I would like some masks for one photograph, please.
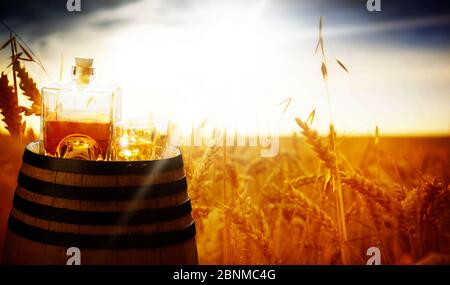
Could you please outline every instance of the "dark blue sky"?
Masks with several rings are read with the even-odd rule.
[[[391,23],[416,19],[435,18],[441,19],[439,23],[422,26],[413,27],[399,31],[394,29],[386,32],[384,36],[401,44],[412,45],[422,45],[448,48],[450,45],[450,1],[446,0],[381,0],[382,12],[369,12],[366,8],[366,0],[319,0],[307,1],[283,0],[278,2],[269,13],[279,16],[288,17],[304,22],[314,20],[320,15],[325,17],[328,26],[350,25],[350,26]]]
[[[327,23],[334,25],[345,25],[376,24],[388,22],[429,17],[439,17],[445,20],[441,23],[399,31],[394,30],[385,35],[401,43],[445,47],[450,46],[450,1],[446,0],[381,0],[382,12],[367,12],[366,7],[366,0],[277,0],[269,1],[269,5],[265,12],[267,17],[286,17],[301,21],[311,21],[321,15],[325,16]],[[121,5],[126,5],[140,0],[81,0],[83,13],[70,13],[65,9],[66,0],[17,0],[13,1],[1,1],[0,6],[0,18],[18,32],[30,38],[41,37],[57,32],[64,32],[88,15],[95,12],[116,8]],[[208,0],[164,0],[164,5],[170,9],[179,10],[187,9],[192,5],[197,5]],[[95,28],[99,28],[113,25],[117,21],[123,21],[123,19],[111,19],[111,21],[100,23]]]

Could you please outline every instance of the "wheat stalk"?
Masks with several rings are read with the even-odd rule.
[[[298,118],[295,118],[296,123],[299,125],[302,130],[301,132],[306,138],[308,143],[312,146],[314,151],[318,156],[324,164],[330,171],[335,172],[336,170],[336,157],[330,150],[327,146],[323,144],[321,139],[317,131],[311,129],[307,123]]]
[[[27,108],[21,107],[24,111],[26,116],[35,115],[40,115],[41,111],[41,101],[42,103],[41,95],[33,79],[29,75],[24,66],[16,62],[16,68],[17,76],[20,80],[20,84],[19,86],[23,93],[23,95],[27,97],[32,103],[31,108]]]
[[[397,213],[401,210],[401,206],[399,202],[394,199],[388,194],[384,192],[380,189],[378,185],[360,175],[354,172],[353,174],[342,177],[342,182],[347,185],[354,190],[358,192],[376,202],[392,213]]]
[[[221,208],[223,209],[226,216],[229,220],[239,228],[240,232],[253,241],[261,250],[264,256],[270,263],[274,263],[272,247],[272,240],[270,236],[270,230],[266,220],[265,215],[261,208],[255,205],[253,201],[244,190],[235,201],[232,206],[222,205]]]
[[[295,188],[297,188],[308,185],[316,183],[318,181],[323,181],[325,180],[325,176],[310,175],[308,176],[300,176],[296,178],[288,180],[285,180],[284,182]]]

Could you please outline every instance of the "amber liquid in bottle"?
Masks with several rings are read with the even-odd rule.
[[[81,134],[86,135],[90,137],[96,141],[100,147],[103,158],[106,155],[108,147],[110,136],[110,130],[111,126],[110,123],[94,122],[82,122],[62,121],[50,120],[45,122],[44,129],[44,145],[47,152],[52,155],[56,154],[57,147],[61,140],[70,135],[75,134]]]
[[[109,147],[111,139],[111,130],[113,122],[120,118],[120,93],[116,86],[97,84],[94,80],[93,58],[76,57],[72,72],[72,80],[65,82],[57,82],[42,88],[43,100],[43,110],[41,120],[41,129],[43,145],[45,150],[40,150],[48,154],[63,158],[98,160],[106,160],[110,159]]]

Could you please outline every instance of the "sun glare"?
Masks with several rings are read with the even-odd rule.
[[[115,69],[120,71],[123,76],[118,80],[124,88],[124,101],[123,112],[125,117],[148,114],[150,112],[159,116],[165,116],[181,125],[183,130],[190,131],[193,122],[200,122],[206,119],[220,126],[250,132],[256,128],[255,122],[262,112],[267,115],[266,110],[276,106],[272,94],[268,94],[264,82],[270,82],[272,75],[272,68],[280,52],[275,41],[271,41],[276,32],[260,15],[261,4],[243,9],[239,6],[230,7],[216,6],[208,10],[194,11],[189,15],[196,19],[175,27],[164,27],[147,25],[135,26],[116,35],[111,43]],[[130,51],[136,60],[129,60]]]

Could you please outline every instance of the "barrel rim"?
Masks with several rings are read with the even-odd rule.
[[[40,142],[32,142],[26,146],[23,156],[23,162],[32,166],[49,170],[94,175],[139,175],[151,173],[162,173],[183,168],[183,162],[181,152],[176,156],[165,159],[156,160],[134,161],[95,161],[81,160],[67,159],[48,156],[36,153],[31,150],[31,146]]]

